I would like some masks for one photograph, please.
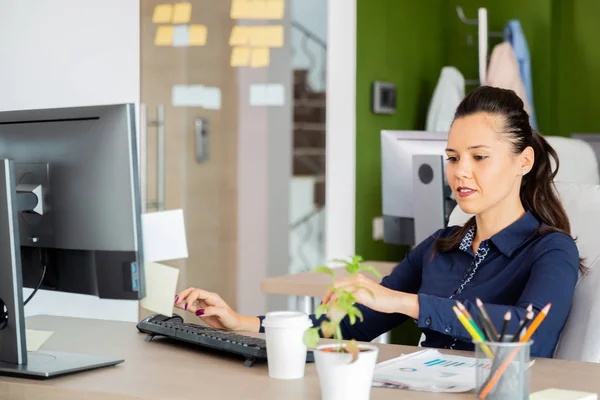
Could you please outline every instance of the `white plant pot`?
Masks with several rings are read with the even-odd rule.
[[[351,364],[352,354],[345,353],[322,351],[325,348],[332,348],[339,349],[340,345],[336,344],[320,345],[314,352],[315,362],[320,382],[321,394],[321,400],[369,400],[370,396],[373,376],[378,354],[378,348],[374,346],[366,344],[358,344],[360,351],[358,359]]]

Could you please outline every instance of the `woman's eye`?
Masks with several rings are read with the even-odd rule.
[[[479,161],[483,160],[487,158],[487,156],[476,155],[475,157],[474,155],[474,159],[478,161]]]
[[[459,159],[458,158],[454,156],[450,156],[445,159],[449,162],[455,162]]]

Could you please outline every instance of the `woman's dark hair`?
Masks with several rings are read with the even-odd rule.
[[[511,143],[514,154],[521,154],[529,145],[533,148],[535,156],[534,164],[530,172],[524,175],[520,192],[520,198],[524,208],[529,211],[547,225],[539,228],[538,233],[542,235],[552,232],[560,232],[571,236],[571,231],[569,219],[555,191],[554,180],[558,170],[559,164],[557,153],[542,136],[531,128],[528,115],[524,108],[524,103],[514,91],[495,87],[483,86],[478,88],[465,97],[456,109],[454,120],[481,112],[503,117],[504,121],[500,133]],[[476,223],[473,216],[468,222],[449,237],[437,239],[434,252],[443,252],[456,248],[466,233]],[[581,258],[579,270],[584,273],[586,269]],[[555,161],[556,168],[552,169],[551,158]]]

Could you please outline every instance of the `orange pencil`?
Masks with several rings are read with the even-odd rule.
[[[467,318],[467,319],[471,320],[475,321],[474,320],[466,308],[461,302],[457,300],[456,302],[459,309]]]
[[[479,399],[485,399],[487,395],[494,386],[499,380],[502,375],[508,366],[517,354],[520,348],[516,348],[507,358],[494,375],[479,395]],[[528,328],[524,335],[519,342],[522,343],[528,341],[547,315],[551,307],[551,304],[549,304],[543,308]]]

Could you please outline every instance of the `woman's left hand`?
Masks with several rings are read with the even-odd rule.
[[[373,310],[385,313],[403,313],[409,315],[410,309],[415,307],[415,303],[418,309],[418,303],[415,295],[397,291],[387,288],[377,283],[361,274],[357,274],[353,276],[335,281],[333,287],[337,289],[342,289],[351,292],[356,299],[357,303],[361,304]],[[328,290],[323,298],[322,304],[326,304],[335,301],[337,294],[332,290]]]

